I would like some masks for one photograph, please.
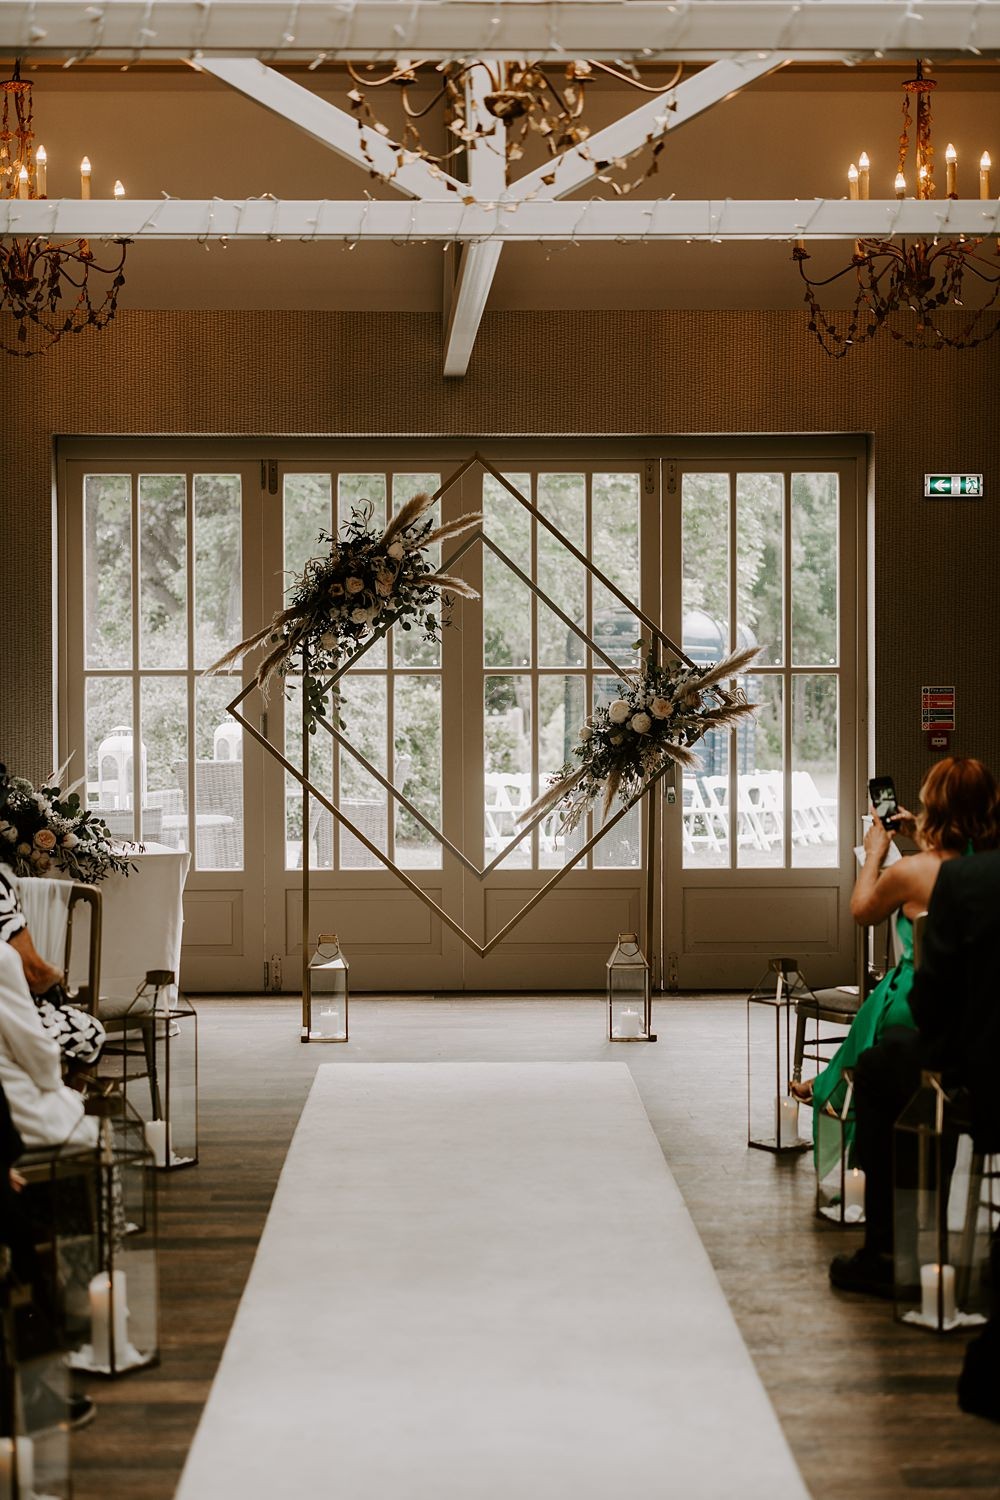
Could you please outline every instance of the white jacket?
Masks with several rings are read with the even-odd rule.
[[[0,1084],[5,1092],[13,1122],[27,1148],[73,1144],[95,1144],[97,1137],[97,1121],[85,1116],[82,1096],[62,1083],[60,1050],[43,1028],[27,984],[19,955],[7,942],[0,942]]]

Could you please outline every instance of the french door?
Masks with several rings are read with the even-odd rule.
[[[554,816],[517,844],[518,816],[571,754],[584,716],[616,689],[604,657],[627,669],[636,664],[637,620],[542,522],[540,516],[697,660],[714,660],[733,643],[764,643],[750,687],[761,708],[752,728],[705,743],[702,766],[662,791],[654,949],[664,980],[686,987],[751,984],[772,952],[795,952],[816,984],[849,973],[853,941],[846,904],[858,769],[858,457],[844,444],[793,452],[794,445],[606,443],[495,443],[488,456],[528,505],[477,466],[443,495],[445,517],[481,508],[487,544],[467,552],[459,567],[482,598],[460,602],[438,643],[396,630],[345,675],[342,742],[321,730],[309,740],[311,777],[376,848],[481,943],[509,922],[598,828],[592,823],[567,835]],[[436,490],[475,446],[471,442],[331,441],[261,447],[207,441],[64,444],[59,465],[60,566],[66,604],[60,635],[60,742],[113,831],[193,852],[185,908],[184,982],[193,990],[295,990],[300,979],[303,848],[309,846],[312,933],[338,931],[359,989],[597,989],[616,933],[641,928],[647,855],[639,811],[633,811],[481,960],[362,843],[301,789],[224,711],[244,680],[239,671],[206,678],[205,667],[282,607],[288,579],[356,509],[378,523],[416,492]],[[264,702],[252,692],[242,710],[295,765],[302,755],[300,683],[292,676]],[[429,823],[489,874],[478,879],[441,846]],[[426,822],[391,797],[369,765],[395,786]]]

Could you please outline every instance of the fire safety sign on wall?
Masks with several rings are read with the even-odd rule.
[[[921,726],[924,731],[955,731],[955,687],[925,686],[922,688],[921,707]]]

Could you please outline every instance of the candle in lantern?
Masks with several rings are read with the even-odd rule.
[[[894,183],[894,188],[896,199],[903,199],[906,192],[906,181],[903,172],[897,172]]]
[[[953,144],[949,143],[946,148],[945,156],[946,160],[946,192],[948,197],[957,197],[957,151]]]
[[[166,1167],[170,1162],[172,1155],[172,1144],[170,1127],[166,1121],[160,1120],[153,1120],[145,1123],[145,1136],[147,1144],[153,1154],[156,1167]]]
[[[641,1016],[637,1009],[627,1007],[619,1011],[616,1034],[620,1038],[637,1038],[641,1036]]]
[[[798,1101],[789,1095],[779,1095],[776,1099],[775,1113],[776,1133],[776,1142],[778,1146],[795,1141],[798,1137]]]
[[[29,195],[29,176],[27,166],[22,164],[19,170],[18,174],[17,195],[19,199],[28,199]]]
[[[855,163],[851,162],[848,171],[849,196],[852,201],[858,200],[859,196],[859,172]]]
[[[81,189],[81,199],[85,200],[89,200],[91,196],[91,164],[88,157],[84,156],[80,165]]]
[[[922,1318],[926,1323],[938,1324],[939,1294],[940,1289],[941,1301],[942,1322],[946,1325],[954,1322],[956,1313],[955,1290],[955,1268],[948,1264],[942,1266],[934,1263],[921,1266]]]
[[[123,1362],[128,1344],[128,1320],[126,1278],[124,1270],[115,1270],[110,1278],[107,1273],[100,1273],[92,1279],[89,1285],[89,1295],[91,1322],[91,1341],[94,1365],[100,1369],[111,1369],[112,1331],[116,1364]]]
[[[846,1173],[844,1185],[844,1216],[847,1221],[857,1222],[864,1212],[865,1176],[864,1172],[858,1168],[852,1168]]]
[[[980,199],[987,199],[991,196],[990,173],[992,163],[989,151],[984,151],[980,160]]]
[[[0,1493],[9,1494],[13,1488],[14,1465],[16,1456],[18,1491],[22,1497],[31,1497],[34,1492],[34,1447],[31,1437],[20,1436],[15,1439],[8,1437],[0,1438]]]
[[[869,186],[870,160],[866,151],[862,151],[859,157],[858,165],[859,183],[859,195],[862,200],[869,200]]]
[[[47,196],[47,153],[43,145],[39,145],[36,152],[36,197],[43,198]]]
[[[115,180],[113,191],[116,200],[122,199],[125,195],[125,188],[120,180]]]

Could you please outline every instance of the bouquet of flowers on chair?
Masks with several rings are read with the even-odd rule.
[[[674,661],[661,666],[653,649],[647,654],[641,673],[622,676],[621,695],[598,709],[584,722],[572,754],[578,764],[567,763],[537,800],[517,817],[520,826],[560,807],[562,812],[561,829],[572,830],[598,800],[606,818],[617,795],[626,808],[639,800],[650,781],[670,760],[683,766],[698,765],[698,756],[689,748],[713,728],[727,727],[754,712],[757,706],[723,685],[746,670],[761,648],[756,646],[735,651],[715,665],[703,668]]]
[[[114,872],[126,875],[137,866],[130,864],[128,847],[115,841],[103,820],[82,805],[74,786],[63,792],[59,784],[65,774],[66,766],[51,775],[48,784],[36,788],[30,780],[9,775],[5,766],[0,765],[0,860],[20,876],[39,876],[62,872],[83,883],[96,883]]]
[[[426,554],[433,545],[471,530],[483,520],[478,512],[438,525],[425,516],[434,498],[422,492],[405,503],[382,531],[372,526],[373,507],[367,501],[354,510],[340,537],[321,531],[318,540],[328,548],[325,555],[312,558],[289,588],[290,602],[267,626],[240,642],[208,669],[209,674],[230,669],[250,652],[265,646],[269,648],[254,677],[265,696],[271,680],[307,665],[307,705],[312,714],[323,713],[323,701],[330,689],[318,679],[337,670],[347,656],[396,623],[406,632],[417,626],[425,640],[437,640],[442,626],[447,624],[453,594],[476,599],[479,593],[460,578],[437,570]]]

